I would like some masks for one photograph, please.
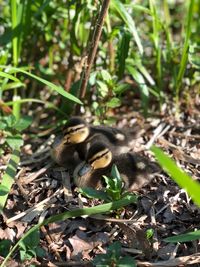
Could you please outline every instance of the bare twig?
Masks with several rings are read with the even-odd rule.
[[[94,61],[96,55],[97,49],[101,34],[104,21],[106,15],[109,7],[110,0],[104,0],[102,6],[101,10],[99,14],[97,22],[93,31],[92,37],[90,43],[88,51],[87,61],[84,68],[82,75],[82,78],[80,88],[80,99],[84,99],[86,93],[86,89],[89,78],[90,73],[92,65]],[[79,107],[78,105],[77,110]]]

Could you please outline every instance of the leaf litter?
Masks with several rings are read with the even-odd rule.
[[[32,261],[42,266],[78,266],[90,264],[94,257],[99,254],[106,253],[106,248],[115,241],[120,241],[122,245],[122,255],[128,255],[135,258],[138,266],[200,266],[200,245],[199,241],[187,242],[178,244],[163,242],[164,238],[174,235],[182,234],[199,228],[200,210],[191,200],[185,191],[177,186],[165,173],[155,174],[154,180],[148,185],[140,190],[138,203],[125,208],[117,215],[117,213],[69,219],[64,221],[43,226],[40,230],[40,245],[44,250],[46,254],[25,261],[22,266],[30,266]],[[1,240],[10,240],[13,244],[32,226],[47,217],[68,210],[101,204],[98,200],[87,199],[79,194],[67,170],[53,164],[50,159],[49,152],[52,139],[52,135],[48,138],[40,137],[35,141],[28,138],[22,150],[21,162],[16,179],[0,221],[1,226],[0,231]],[[181,118],[177,120],[165,110],[155,118],[144,119],[139,113],[127,109],[122,117],[123,108],[116,111],[117,125],[123,127],[135,123],[139,123],[142,129],[133,146],[135,151],[152,158],[151,153],[146,150],[153,143],[159,146],[166,152],[187,172],[196,180],[200,180],[200,111],[196,108],[194,113],[186,111],[180,114]],[[9,157],[8,154],[2,156],[0,171],[3,175]],[[9,263],[13,266],[20,266],[19,254],[15,254]],[[151,239],[146,238],[146,234],[149,229],[153,229],[153,235]]]

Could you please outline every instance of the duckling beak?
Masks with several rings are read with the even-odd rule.
[[[92,170],[92,166],[90,164],[86,163],[85,163],[81,169],[79,170],[78,175],[80,176],[84,176],[85,175]]]

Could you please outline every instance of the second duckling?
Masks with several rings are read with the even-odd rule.
[[[75,169],[73,174],[75,183],[78,187],[89,187],[98,188],[102,187],[103,181],[102,175],[109,176],[111,171],[112,165],[116,164],[121,175],[122,179],[124,183],[124,188],[129,191],[136,191],[143,187],[146,184],[150,182],[153,177],[152,174],[158,171],[158,168],[146,158],[135,153],[126,153],[118,155],[114,155],[107,145],[101,142],[98,142],[93,145],[90,148],[85,162],[81,162]]]

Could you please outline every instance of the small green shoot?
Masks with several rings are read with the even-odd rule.
[[[111,177],[103,176],[104,180],[105,178],[106,186],[106,192],[108,196],[111,200],[118,200],[122,197],[123,191],[123,185],[121,177],[116,165],[113,165],[111,171]]]
[[[146,232],[146,236],[148,240],[151,240],[152,239],[154,234],[154,230],[151,228],[152,229],[148,229]]]
[[[120,242],[115,242],[109,246],[106,254],[102,254],[98,255],[94,258],[93,263],[96,266],[105,266],[103,267],[110,266],[123,266],[136,267],[136,264],[135,259],[129,256],[122,256],[121,247],[121,246]]]
[[[113,165],[112,168],[110,177],[104,176],[102,177],[105,179],[106,187],[104,191],[100,190],[97,190],[89,187],[85,188],[80,188],[79,191],[80,193],[89,198],[94,198],[102,200],[106,202],[110,201],[114,201],[122,199],[123,197],[127,195],[134,196],[132,193],[128,193],[124,191],[123,190],[123,185],[121,177],[116,165]],[[135,194],[135,202],[137,201],[137,197]]]

